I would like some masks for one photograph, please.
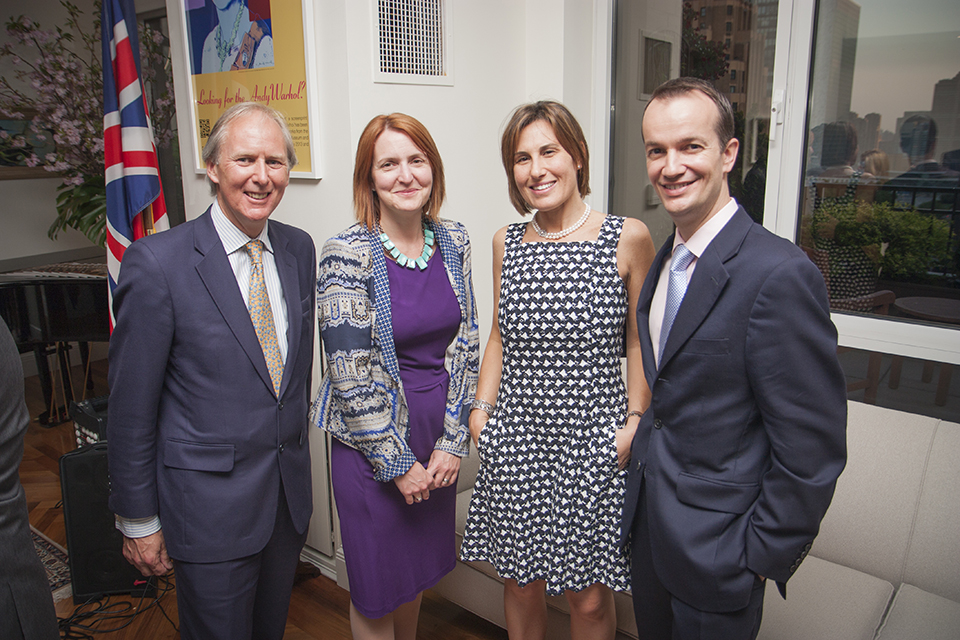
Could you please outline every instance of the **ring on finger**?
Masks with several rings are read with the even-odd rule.
[[[420,496],[415,496],[415,500],[416,502],[420,502],[422,501],[422,497]]]
[[[443,484],[447,484],[449,482],[449,478],[443,478],[442,482]]]

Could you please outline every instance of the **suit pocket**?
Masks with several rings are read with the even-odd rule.
[[[727,355],[729,352],[729,339],[725,338],[717,339],[691,339],[684,345],[683,350],[685,354],[708,355]]]
[[[735,483],[700,477],[685,473],[681,473],[678,479],[677,496],[679,500],[685,504],[699,508],[741,515],[746,512],[759,496],[761,486],[757,483]]]
[[[223,473],[231,471],[234,467],[235,455],[235,444],[218,444],[196,443],[179,440],[167,440],[164,449],[164,463],[166,467],[186,470]]]

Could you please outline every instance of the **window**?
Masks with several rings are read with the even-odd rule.
[[[960,16],[931,0],[923,0],[896,8],[880,0],[844,1],[819,5],[809,79],[803,79],[810,89],[802,137],[782,144],[806,149],[798,194],[795,174],[780,174],[781,192],[797,193],[795,217],[790,218],[795,240],[823,273],[843,349],[842,358],[851,398],[953,420],[960,418],[960,381],[954,371],[960,363],[960,103],[960,78],[955,55]],[[904,400],[904,393],[925,399],[915,406]]]
[[[726,8],[726,15],[728,16],[732,16],[733,14],[733,6],[731,5],[727,5]]]
[[[737,73],[735,69],[730,71],[730,79],[732,80],[736,80],[737,74]]]
[[[726,22],[725,25],[725,33],[730,34],[731,34],[733,30],[733,26],[732,22]]]

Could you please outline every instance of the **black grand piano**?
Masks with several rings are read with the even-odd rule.
[[[61,263],[12,272],[0,273],[0,314],[10,329],[21,352],[32,350],[35,356],[43,394],[47,409],[40,417],[40,423],[51,425],[68,420],[67,409],[75,396],[67,357],[70,343],[79,343],[81,359],[85,369],[89,359],[89,342],[109,341],[108,285],[106,265],[102,263]],[[59,365],[59,375],[51,377],[48,356],[56,354]]]

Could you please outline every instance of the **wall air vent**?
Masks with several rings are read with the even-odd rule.
[[[443,0],[374,0],[377,22],[376,26],[375,81],[382,83],[427,84],[453,85],[453,79],[450,61],[450,20],[451,4]]]

